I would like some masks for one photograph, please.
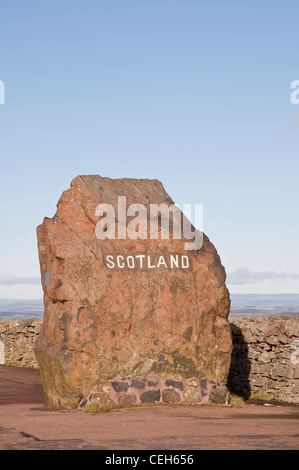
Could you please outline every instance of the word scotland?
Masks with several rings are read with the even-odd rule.
[[[179,269],[189,269],[191,266],[189,257],[187,255],[175,254],[164,254],[166,255],[153,254],[149,255],[145,254],[138,254],[125,256],[118,254],[109,254],[103,256],[104,264],[108,269],[135,269],[148,270],[156,268]]]

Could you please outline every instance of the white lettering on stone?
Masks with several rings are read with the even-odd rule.
[[[106,264],[109,269],[114,268],[115,264],[113,260],[113,256],[112,255],[108,255],[106,258],[107,264]]]
[[[191,266],[190,260],[188,255],[176,254],[168,254],[170,253],[164,255],[154,254],[147,255],[143,254],[127,255],[128,256],[117,254],[107,254],[103,256],[104,265],[109,269],[127,269],[131,270],[158,269],[178,269],[189,270]]]
[[[131,255],[127,257],[127,263],[128,267],[132,269],[133,267],[134,269],[135,265],[134,257]]]
[[[156,266],[155,265],[151,265],[151,259],[150,255],[147,256],[148,262],[148,268],[155,268]]]
[[[188,268],[189,266],[189,260],[188,256],[184,255],[183,254],[181,260],[182,264],[182,268]]]
[[[145,257],[145,255],[136,255],[136,258],[140,260],[140,267],[142,270],[143,266],[143,260]]]
[[[168,267],[165,260],[163,256],[161,255],[159,258],[159,260],[157,266],[158,267],[160,267],[160,265],[164,265],[167,269]]]
[[[124,260],[123,256],[119,255],[118,257],[117,255],[117,263],[118,267],[123,268],[124,266],[124,262],[120,263],[119,259],[120,261],[120,259]]]
[[[174,264],[175,266],[176,267],[178,268],[178,263],[179,263],[178,259],[178,255],[170,255],[171,270],[172,269],[173,269]]]

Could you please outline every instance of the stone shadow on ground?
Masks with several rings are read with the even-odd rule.
[[[232,334],[232,340],[233,344],[230,368],[227,383],[227,387],[230,393],[246,398],[250,397],[251,390],[249,377],[251,365],[248,356],[248,346],[240,328],[232,323],[230,323],[231,330]]]

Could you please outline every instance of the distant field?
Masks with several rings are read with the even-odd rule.
[[[274,294],[270,295],[256,294],[231,294],[231,307],[230,316],[249,316],[272,315],[299,315],[299,294]]]
[[[299,309],[287,309],[263,308],[265,309],[259,308],[236,308],[232,307],[229,315],[230,317],[247,316],[265,316],[284,315],[295,316],[299,315]]]
[[[0,299],[0,319],[21,319],[34,318],[42,318],[44,314],[43,300],[39,299],[35,300],[27,300],[17,299],[19,300],[11,299]]]

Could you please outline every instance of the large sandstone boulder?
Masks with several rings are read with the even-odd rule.
[[[110,226],[98,225],[103,218],[97,208],[100,204],[111,204],[116,210],[120,196],[126,197],[126,206],[139,203],[148,208],[150,204],[174,204],[158,180],[112,179],[92,175],[75,177],[69,190],[63,193],[57,205],[57,212],[52,219],[46,218],[37,229],[38,245],[45,310],[44,320],[35,350],[41,374],[47,405],[53,407],[76,407],[97,386],[130,377],[141,378],[155,376],[171,380],[191,378],[206,379],[212,384],[225,384],[228,375],[232,345],[230,328],[227,320],[230,304],[228,291],[225,285],[225,271],[215,248],[205,235],[200,249],[186,250],[186,239],[151,239],[149,230],[140,238],[108,238]],[[101,240],[96,233],[96,227],[107,231],[107,237]],[[115,226],[123,234],[123,222],[118,215]]]

